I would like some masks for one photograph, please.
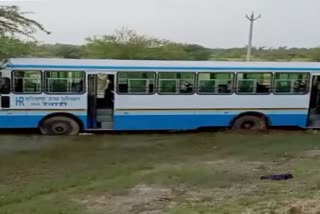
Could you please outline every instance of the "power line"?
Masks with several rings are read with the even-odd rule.
[[[262,17],[261,15],[260,15],[256,17],[255,16],[254,12],[251,12],[253,13],[249,16],[250,15],[246,15],[246,18],[250,21],[250,25],[249,40],[247,50],[247,55],[246,60],[249,61],[250,61],[251,55],[252,44],[253,36],[253,30],[254,22]]]

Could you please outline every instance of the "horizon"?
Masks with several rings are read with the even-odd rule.
[[[212,49],[244,48],[248,42],[249,22],[244,16],[254,10],[257,15],[262,13],[262,18],[255,23],[253,43],[253,47],[260,47],[275,48],[287,46],[289,48],[311,48],[320,46],[320,29],[315,27],[320,16],[318,10],[320,2],[314,0],[310,0],[306,3],[298,0],[284,0],[280,2],[275,0],[262,0],[258,2],[254,0],[244,0],[240,1],[230,0],[221,1],[215,0],[203,0],[200,4],[193,1],[171,0],[142,0],[135,2],[124,0],[94,0],[90,1],[82,0],[70,0],[66,2],[60,0],[52,1],[48,0],[24,1],[0,1],[5,5],[18,5],[22,11],[30,11],[34,13],[27,16],[40,22],[48,30],[53,34],[48,36],[40,32],[34,36],[43,44],[65,44],[78,45],[85,44],[85,38],[110,34],[116,30],[125,27],[134,30],[139,34],[165,39],[178,43],[197,44]]]
[[[286,47],[285,48],[286,50],[291,49],[307,49],[320,48],[320,45],[312,47],[297,47],[291,46],[293,47],[283,46],[274,47],[258,46],[252,46],[252,50],[261,48],[263,47],[264,49],[262,50],[275,50]],[[64,45],[79,46],[79,47],[86,44],[87,43],[79,44],[61,43],[42,43],[38,44],[41,46],[42,45]],[[246,49],[247,47],[248,46],[238,47],[222,47],[212,48],[204,46],[203,47],[211,50],[224,49]],[[194,45],[198,45],[200,44],[188,43],[181,43],[179,44]],[[178,43],[180,42],[176,42],[174,43]]]

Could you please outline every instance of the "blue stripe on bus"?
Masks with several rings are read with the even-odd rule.
[[[236,115],[223,115],[216,115],[114,115],[114,130],[189,130],[196,129],[202,127],[228,127],[233,119]],[[270,120],[272,126],[298,126],[303,128],[307,127],[306,126],[308,115],[306,114],[272,114],[267,115]]]
[[[173,115],[151,115],[147,114],[143,115],[139,114],[140,115],[114,115],[114,130],[190,130],[202,127],[220,127],[229,126],[232,119],[239,114],[205,114]],[[14,114],[10,115],[0,114],[0,128],[37,128],[40,121],[47,114],[31,114],[33,115]],[[267,114],[272,126],[297,126],[305,128],[309,114],[305,113],[293,114],[295,113],[282,114],[276,113],[278,114]],[[87,116],[81,115],[77,115],[79,119],[83,122],[85,130],[87,127]]]
[[[164,67],[154,66],[100,66],[91,66],[61,65],[43,65],[23,64],[8,64],[7,67],[10,68],[26,68],[49,69],[97,69],[120,70],[259,70],[263,71],[268,70],[272,71],[276,70],[289,71],[319,71],[320,69],[320,68],[307,68],[295,67],[291,68],[287,67],[187,67],[183,66],[171,67],[162,66]]]
[[[308,109],[302,110],[279,109],[271,110],[245,110],[247,111],[241,110],[232,110],[228,109],[222,110],[203,110],[199,109],[191,110],[147,110],[149,109],[139,110],[130,109],[128,110],[115,110],[114,114],[117,115],[149,115],[166,115],[164,116],[173,115],[195,115],[193,116],[200,115],[232,115],[232,116],[241,114],[242,113],[250,111],[259,112],[266,115],[272,115],[274,114],[279,115],[279,114],[283,115],[288,114],[292,115],[301,114],[308,114]]]
[[[0,128],[38,128],[38,126],[40,122],[46,115],[20,115],[22,114],[14,115],[8,115],[0,114]],[[84,128],[87,128],[87,116],[80,115],[76,116],[81,120],[84,126]]]

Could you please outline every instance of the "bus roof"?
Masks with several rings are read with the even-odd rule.
[[[190,61],[148,60],[124,60],[102,59],[75,59],[53,58],[10,58],[4,63],[3,67],[9,69],[48,69],[53,70],[57,69],[60,70],[64,69],[73,70],[116,70],[114,71],[123,70],[130,71],[145,70],[156,71],[160,70],[171,71],[190,71],[213,70],[245,70],[249,71],[268,70],[307,71],[320,71],[320,63],[314,62],[242,62],[220,61]]]

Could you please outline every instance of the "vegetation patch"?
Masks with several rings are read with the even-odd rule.
[[[297,199],[285,205],[284,208],[279,209],[278,211],[279,213],[288,214],[319,214],[320,212],[320,200],[318,199]]]
[[[125,194],[112,194],[108,193],[97,195],[88,195],[80,200],[76,200],[77,202],[85,205],[89,209],[91,209],[105,213],[106,211],[111,214],[126,213],[161,213],[167,207],[169,202],[173,200],[176,196],[175,192],[169,188],[158,186],[137,185]]]
[[[29,213],[37,214],[48,213],[88,214],[113,213],[187,213],[296,213],[312,212],[317,209],[314,202],[319,194],[320,180],[318,150],[318,133],[271,131],[263,134],[243,134],[228,132],[213,133],[207,132],[171,134],[131,134],[59,137],[36,137],[39,143],[35,143],[35,136],[2,135],[0,141],[0,208],[2,214]],[[260,180],[260,176],[274,174],[291,172],[295,178],[285,181]]]

